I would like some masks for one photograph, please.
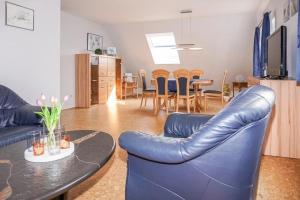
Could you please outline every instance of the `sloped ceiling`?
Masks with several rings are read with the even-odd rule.
[[[62,0],[62,10],[66,11],[75,15],[78,15],[97,22],[106,23],[117,23],[132,22],[151,21],[171,19],[175,19],[180,17],[179,11],[183,9],[193,9],[193,16],[214,16],[232,14],[237,14],[253,12],[257,11],[261,2],[265,0]]]

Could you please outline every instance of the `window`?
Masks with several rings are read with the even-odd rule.
[[[173,33],[157,33],[155,34],[146,34],[146,37],[148,44],[150,50],[155,64],[180,64],[179,56],[177,51],[174,47],[176,46],[175,38]]]
[[[274,33],[276,29],[276,15],[275,11],[274,11],[270,13],[270,34]]]

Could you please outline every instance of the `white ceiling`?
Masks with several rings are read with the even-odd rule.
[[[62,10],[66,11],[70,13],[84,17],[94,21],[105,23],[121,23],[126,22],[149,21],[161,20],[179,18],[180,16],[179,11],[183,9],[193,9],[193,16],[211,16],[232,14],[254,12],[258,10],[260,3],[265,0],[62,0]]]

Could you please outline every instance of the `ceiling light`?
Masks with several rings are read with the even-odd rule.
[[[188,42],[186,41],[191,40],[192,36],[191,38],[192,33],[191,35],[192,30],[191,21],[192,10],[190,10],[186,9],[188,10],[183,10],[180,12],[181,16],[181,43],[175,44],[177,45],[173,48],[180,51],[185,50],[194,50],[194,51],[198,50],[202,50],[204,48],[196,47],[196,44],[192,42]],[[184,42],[183,31],[184,33],[183,26],[183,15],[185,15],[187,14],[189,15],[188,24],[189,30],[188,39],[186,38],[184,43],[183,40]]]

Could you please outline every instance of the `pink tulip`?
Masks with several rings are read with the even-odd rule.
[[[64,98],[64,102],[68,101],[69,97],[69,95],[66,95]]]
[[[41,100],[44,101],[46,100],[46,97],[42,92],[41,96]]]
[[[38,106],[43,106],[43,104],[41,100],[39,98],[38,100],[37,98],[36,103]]]
[[[55,102],[55,97],[52,96],[50,100],[53,105]]]

